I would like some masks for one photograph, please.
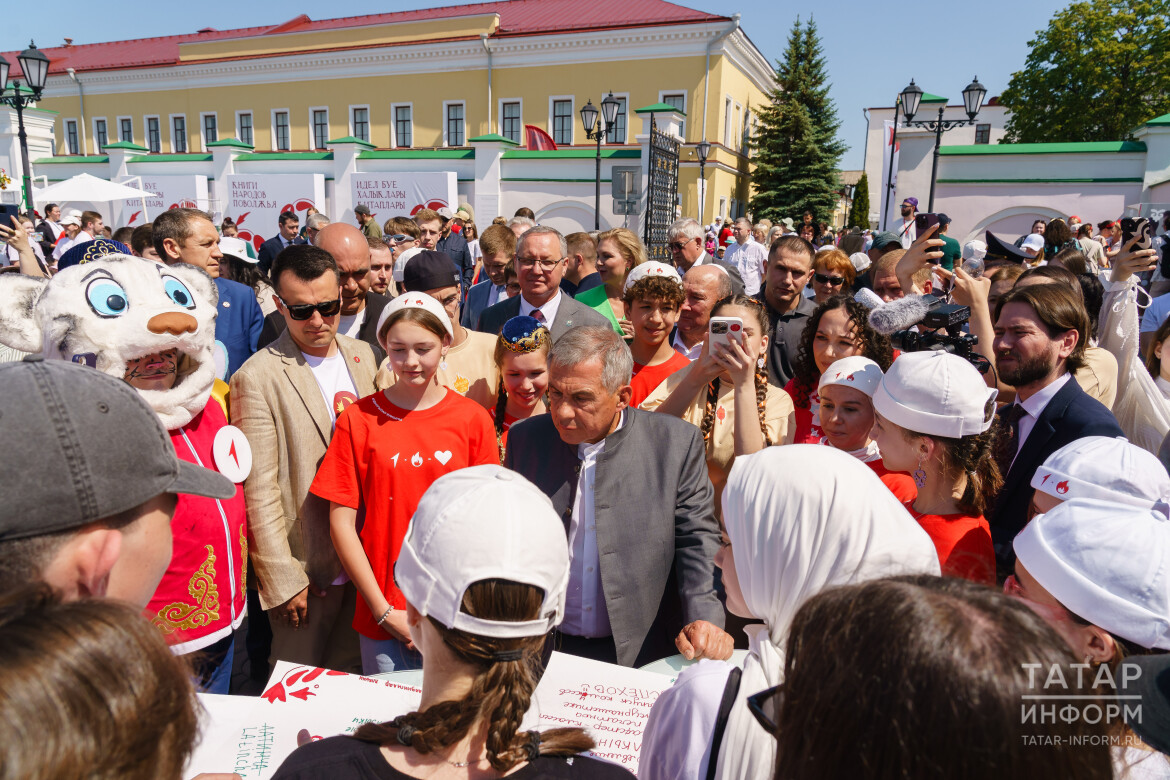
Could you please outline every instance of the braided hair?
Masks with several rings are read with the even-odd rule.
[[[504,440],[506,408],[508,399],[503,376],[503,364],[505,356],[509,354],[527,354],[541,350],[547,358],[551,345],[551,336],[547,328],[533,317],[519,316],[510,319],[505,323],[497,339],[494,352],[494,360],[500,375],[497,393],[498,398],[493,414],[493,419],[500,462],[504,463],[505,449]]]
[[[769,328],[768,316],[762,303],[745,295],[731,295],[720,300],[712,309],[713,316],[721,309],[731,306],[746,308],[754,314],[761,333],[767,333]],[[755,372],[756,401],[760,425],[765,447],[773,445],[766,425],[766,405],[768,390],[768,383],[765,358],[762,367],[758,362]],[[715,420],[717,404],[720,393],[721,378],[717,377],[708,384],[704,412],[700,425],[705,446],[709,445]]]
[[[877,363],[884,373],[893,362],[893,352],[889,339],[872,328],[868,320],[868,309],[848,295],[836,294],[820,304],[809,318],[802,334],[793,365],[794,382],[796,391],[794,404],[801,408],[809,408],[811,396],[818,386],[821,373],[815,362],[814,342],[820,321],[826,313],[844,308],[852,326],[859,354]]]
[[[960,475],[966,475],[966,484],[962,495],[957,502],[961,511],[971,515],[983,515],[1003,485],[1003,478],[995,457],[999,426],[993,425],[983,433],[954,438],[915,433],[903,428],[903,436],[908,442],[917,437],[926,437],[940,445],[940,464],[947,479],[957,480]]]

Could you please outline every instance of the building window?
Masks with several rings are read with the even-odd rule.
[[[328,111],[324,109],[313,109],[311,112],[314,146],[315,149],[325,149],[327,145],[329,132],[328,121]]]
[[[158,154],[161,150],[160,125],[158,117],[149,117],[146,119],[147,137],[147,144],[149,152]]]
[[[751,142],[751,129],[752,115],[749,108],[745,113],[745,118],[742,131],[740,150],[742,154],[747,154],[749,150]]]
[[[352,111],[352,135],[360,140],[369,142],[369,110],[366,108],[354,108]]]
[[[552,115],[552,135],[554,143],[561,145],[571,145],[573,130],[573,106],[571,100],[554,100]]]
[[[185,117],[180,116],[172,117],[172,134],[174,153],[183,153],[187,152],[187,135],[185,121]]]
[[[606,135],[605,139],[607,144],[622,144],[626,142],[627,134],[627,99],[624,97],[615,97],[619,104],[613,124],[606,129]]]
[[[686,98],[685,93],[674,93],[670,94],[663,94],[661,98],[661,102],[671,106],[681,112],[685,112],[685,106]],[[679,131],[680,135],[684,138],[686,137],[685,128],[685,118],[680,124]]]
[[[65,120],[65,130],[66,152],[71,155],[76,155],[80,153],[79,148],[79,142],[77,124],[77,120]]]
[[[254,146],[253,133],[253,115],[249,112],[247,113],[241,113],[237,115],[238,133],[238,140],[250,146]]]
[[[521,133],[521,106],[520,102],[506,102],[502,104],[501,119],[502,135],[515,143],[520,143]]]
[[[447,146],[463,146],[465,142],[464,121],[464,104],[460,103],[446,105],[446,126]]]
[[[97,152],[101,154],[108,142],[108,136],[107,121],[104,119],[97,119],[95,122],[95,140],[97,147]]]
[[[275,147],[279,151],[287,151],[290,149],[289,136],[289,114],[285,111],[279,111],[274,114]]]
[[[132,118],[119,118],[120,132],[120,142],[131,143],[134,143],[132,124]]]
[[[207,114],[202,117],[203,129],[203,141],[205,145],[218,141],[217,114]]]
[[[975,144],[989,144],[991,124],[977,124],[975,130]]]
[[[412,111],[411,106],[396,106],[394,110],[395,122],[395,145],[400,148],[408,148],[412,146]]]
[[[732,100],[729,98],[725,98],[724,117],[724,122],[723,141],[726,146],[731,147]]]

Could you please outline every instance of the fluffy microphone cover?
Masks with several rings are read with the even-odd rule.
[[[869,323],[877,331],[885,335],[889,335],[897,331],[905,330],[919,323],[927,314],[931,305],[936,299],[930,296],[907,296],[878,306],[871,311],[869,317]]]

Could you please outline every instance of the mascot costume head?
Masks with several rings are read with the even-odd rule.
[[[218,291],[211,277],[202,269],[186,264],[164,266],[134,256],[113,254],[59,271],[51,280],[14,274],[0,275],[0,343],[25,352],[40,353],[47,359],[61,359],[85,364],[124,380],[128,361],[174,350],[178,362],[175,385],[170,390],[139,390],[169,431],[188,424],[207,404],[216,375],[214,352]]]

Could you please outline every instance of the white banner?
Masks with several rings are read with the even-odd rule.
[[[457,177],[455,171],[439,172],[419,172],[353,173],[351,180],[352,206],[363,205],[368,207],[380,225],[393,216],[411,216],[425,208],[436,210],[445,206],[454,211],[457,204]]]
[[[883,123],[884,136],[881,181],[881,211],[882,217],[879,226],[880,230],[888,230],[900,217],[900,211],[896,210],[899,202],[896,196],[896,191],[900,144],[895,141],[895,122],[886,119]]]
[[[111,204],[117,215],[114,224],[118,226],[137,227],[151,221],[164,211],[174,208],[196,208],[207,211],[209,207],[208,180],[205,175],[151,175],[139,177],[122,177],[119,182],[154,193],[158,196],[120,201]]]
[[[239,228],[239,237],[250,242],[258,251],[264,240],[278,234],[279,215],[286,210],[296,212],[303,226],[307,208],[314,207],[324,212],[325,179],[323,174],[233,174],[225,176],[223,182],[217,181],[217,211],[224,217],[231,217]]]

